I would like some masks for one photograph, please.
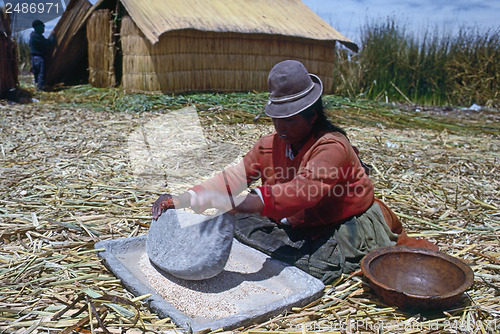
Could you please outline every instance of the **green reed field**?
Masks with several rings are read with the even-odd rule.
[[[500,29],[483,31],[476,28],[462,28],[454,34],[427,31],[420,36],[407,32],[404,26],[389,18],[386,22],[365,24],[361,32],[360,52],[356,54],[344,49],[338,49],[338,64],[335,74],[335,94],[350,97],[363,97],[383,101],[399,101],[423,104],[469,106],[475,103],[482,106],[499,108],[500,104]]]

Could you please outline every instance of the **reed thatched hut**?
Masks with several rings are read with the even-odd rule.
[[[322,78],[327,92],[331,90],[336,41],[356,51],[357,46],[321,19],[300,0],[209,0],[205,1],[189,0],[102,0],[97,2],[87,15],[86,32],[88,47],[89,80],[94,86],[105,87],[120,84],[127,91],[152,91],[173,92],[196,91],[238,91],[267,90],[267,74],[274,64],[285,59],[296,59],[302,61],[308,69]]]
[[[17,88],[18,84],[18,71],[17,58],[16,45],[12,38],[12,34],[10,24],[10,15],[6,13],[5,8],[0,8],[0,98],[6,97],[11,89]]]

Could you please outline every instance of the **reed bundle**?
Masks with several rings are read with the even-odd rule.
[[[105,9],[101,9],[93,12],[87,23],[88,60],[89,64],[89,83],[96,87],[114,87],[116,84],[115,72],[114,68],[115,58],[114,31],[112,18],[109,10]]]
[[[10,16],[5,12],[4,8],[0,8],[0,98],[4,97],[10,89],[16,88],[18,84],[18,71],[16,47],[15,42],[11,39]]]
[[[199,177],[186,173],[177,177],[182,182],[172,189],[159,183],[155,189],[138,186],[130,169],[128,137],[142,125],[170,115],[167,106],[176,108],[195,104],[208,144],[234,143],[245,153],[260,136],[273,130],[270,122],[248,123],[266,100],[266,94],[196,94],[180,96],[123,94],[120,90],[98,90],[86,85],[64,92],[44,93],[44,103],[14,106],[0,101],[0,246],[0,330],[7,332],[107,332],[180,330],[168,319],[160,319],[140,301],[147,296],[133,297],[100,262],[93,247],[97,240],[134,236],[146,233],[150,220],[150,206],[160,192],[178,193],[198,182]],[[377,193],[400,216],[410,235],[424,237],[437,243],[442,251],[459,258],[471,265],[475,273],[475,283],[461,303],[451,309],[425,314],[406,313],[379,300],[360,276],[343,276],[326,288],[323,296],[313,303],[247,328],[238,328],[235,332],[260,333],[301,333],[324,332],[402,333],[447,332],[492,333],[498,330],[500,311],[500,254],[498,248],[500,221],[498,162],[498,113],[444,115],[440,112],[425,109],[419,113],[372,103],[358,102],[328,96],[324,99],[331,110],[330,117],[349,132],[351,141],[360,148],[363,159],[375,167],[372,177]],[[212,151],[222,162],[228,153],[214,146]],[[443,129],[447,123],[455,126]]]
[[[296,59],[302,61],[308,70],[319,75],[323,80],[327,91],[331,90],[335,45],[333,41],[324,42],[289,37],[259,34],[249,34],[187,30],[167,32],[161,36],[159,42],[153,45],[147,40],[129,17],[124,17],[121,26],[121,46],[123,53],[123,88],[129,91],[155,91],[172,92],[195,91],[238,91],[267,90],[267,77],[270,69],[278,62],[285,59]]]

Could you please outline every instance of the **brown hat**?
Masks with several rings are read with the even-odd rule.
[[[323,86],[320,78],[313,74],[308,73],[305,67],[301,62],[293,60],[286,60],[277,64],[271,69],[268,79],[268,84],[270,95],[268,102],[265,108],[265,114],[273,118],[284,118],[294,116],[312,105],[320,98],[323,91]]]

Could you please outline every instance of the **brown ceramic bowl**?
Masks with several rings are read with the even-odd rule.
[[[458,259],[440,252],[432,250],[402,246],[378,248],[366,255],[361,262],[361,268],[364,274],[368,279],[371,287],[379,297],[387,303],[405,309],[419,310],[444,309],[449,307],[461,300],[463,293],[473,285],[474,275],[470,267]]]

